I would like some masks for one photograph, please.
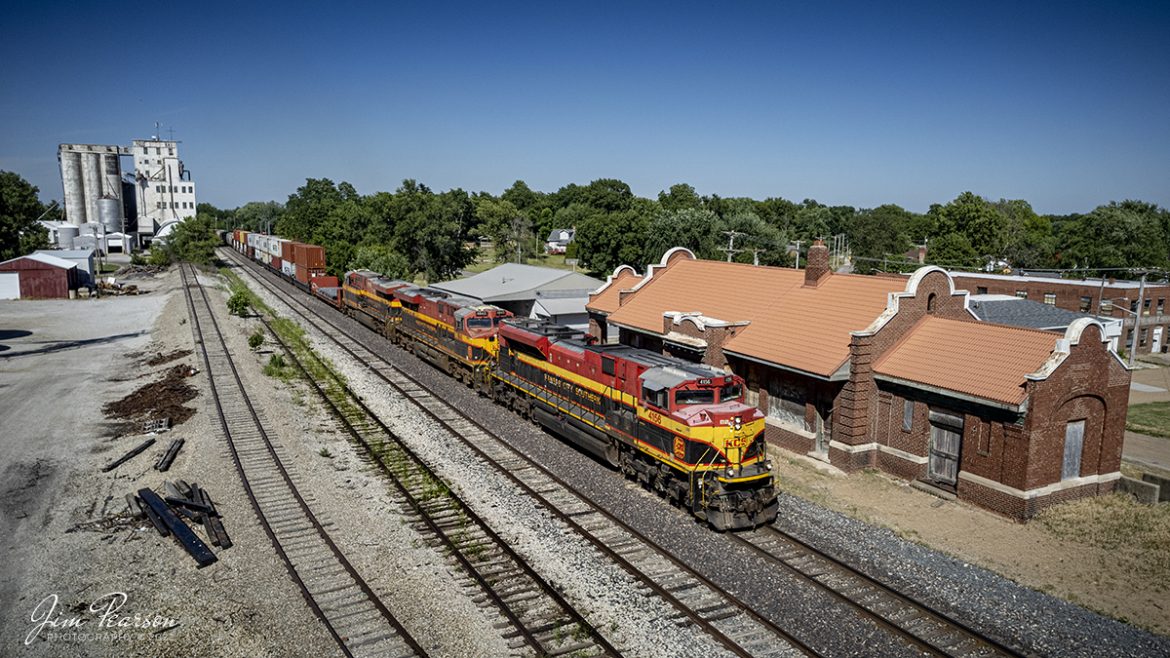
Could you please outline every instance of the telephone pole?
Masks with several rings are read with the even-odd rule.
[[[740,249],[734,249],[734,242],[736,237],[747,235],[748,234],[732,230],[730,231],[723,231],[723,233],[729,237],[729,242],[728,247],[724,250],[727,254],[727,262],[731,262],[734,254],[743,251]]]
[[[796,250],[796,256],[795,269],[799,269],[800,261],[800,248],[801,240],[795,240]]]

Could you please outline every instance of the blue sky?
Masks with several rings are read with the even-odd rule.
[[[308,176],[350,181],[363,193],[394,189],[407,177],[437,189],[501,192],[517,178],[544,192],[602,177],[621,178],[643,197],[686,181],[704,195],[803,198],[867,208],[889,201],[919,212],[968,190],[990,198],[1024,198],[1040,212],[1078,212],[1115,200],[1134,198],[1170,205],[1170,3],[1014,3],[978,2],[834,3],[348,3],[10,4],[0,19],[0,169],[17,171],[39,187],[43,198],[61,198],[55,146],[60,142],[120,143],[151,136],[156,121],[173,130],[203,200],[227,208],[252,200],[285,200]]]

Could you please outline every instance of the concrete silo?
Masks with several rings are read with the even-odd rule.
[[[99,222],[99,216],[97,203],[102,194],[102,184],[100,154],[93,152],[86,152],[81,155],[82,180],[84,191],[85,214],[86,222]]]
[[[81,153],[73,150],[65,150],[65,144],[61,146],[59,157],[63,186],[66,221],[75,226],[85,222],[85,200],[82,179]]]

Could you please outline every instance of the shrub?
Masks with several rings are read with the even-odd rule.
[[[243,317],[248,314],[250,305],[246,294],[242,292],[235,292],[229,299],[227,303],[228,309],[231,314]]]
[[[149,252],[148,263],[153,266],[168,266],[171,262],[171,257],[167,250],[163,248],[154,248]]]
[[[248,337],[248,346],[254,351],[264,344],[264,335],[262,331],[258,330]],[[280,355],[274,353],[273,358],[279,357]],[[282,362],[280,366],[284,366]]]

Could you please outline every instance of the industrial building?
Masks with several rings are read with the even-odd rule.
[[[630,267],[621,266],[589,300],[590,331],[597,339],[620,342],[719,367],[742,376],[747,383],[746,400],[766,414],[766,437],[772,443],[850,471],[873,467],[910,480],[916,486],[962,499],[1021,520],[1056,502],[1112,491],[1118,480],[1131,373],[1109,345],[1105,329],[1095,318],[1078,318],[1059,333],[982,322],[971,312],[969,296],[946,270],[923,266],[908,279],[833,273],[828,266],[828,249],[818,241],[811,249],[805,270],[699,260],[685,249],[671,250],[642,277]]]
[[[432,284],[433,288],[498,306],[512,312],[517,317],[547,318],[560,324],[583,330],[588,327],[588,316],[585,308],[590,293],[603,283],[599,280],[580,273],[557,269],[521,264],[507,263],[467,278]]]
[[[60,144],[58,151],[64,195],[65,222],[60,226],[48,226],[57,246],[62,249],[95,248],[107,253],[114,249],[129,250],[134,244],[144,246],[167,227],[196,214],[195,182],[179,157],[177,141],[156,139],[134,140],[131,146],[80,144]],[[122,157],[132,157],[133,173],[124,174],[122,167]],[[93,240],[73,241],[91,235]],[[67,226],[76,227],[77,233],[72,232]]]
[[[37,250],[32,253],[49,256],[73,263],[77,268],[77,285],[82,286],[92,286],[96,284],[95,273],[95,250],[91,248],[77,249]]]

